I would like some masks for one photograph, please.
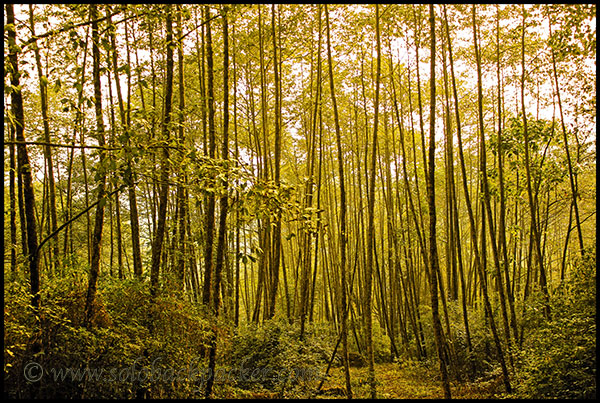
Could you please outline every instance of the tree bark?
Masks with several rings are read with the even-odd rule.
[[[101,149],[99,153],[98,171],[99,175],[97,191],[98,202],[94,222],[94,229],[92,237],[92,250],[90,270],[89,274],[85,308],[84,325],[91,328],[94,311],[94,302],[95,298],[101,258],[101,247],[103,227],[105,197],[106,177],[105,166],[107,157],[106,152]],[[96,122],[96,136],[99,146],[105,147],[103,112],[102,109],[102,99],[100,75],[100,51],[99,47],[100,39],[98,31],[98,23],[93,21],[92,26],[93,81],[95,102],[94,102]],[[90,18],[95,21],[98,17],[97,5],[93,4],[90,7]]]
[[[159,287],[159,277],[163,245],[166,229],[166,218],[168,198],[169,178],[169,151],[167,145],[170,139],[170,128],[172,104],[173,84],[173,72],[174,68],[173,55],[173,32],[172,7],[169,3],[166,7],[166,76],[162,131],[162,135],[164,144],[160,167],[160,176],[159,205],[156,229],[152,246],[151,269],[151,282],[150,287],[152,295],[156,295]]]
[[[31,169],[26,144],[18,144],[17,149],[17,155],[18,171],[21,178],[25,220],[21,220],[21,226],[25,228],[26,234],[27,252],[23,251],[28,258],[29,264],[31,302],[36,313],[40,306],[39,288],[40,284],[39,263],[39,258],[37,238],[37,229],[35,217],[35,199]],[[25,143],[24,130],[25,124],[22,94],[20,84],[20,73],[18,65],[18,51],[16,42],[17,38],[13,4],[6,4],[6,13],[7,25],[12,25],[7,34],[8,38],[10,71],[10,80],[12,88],[11,97],[12,111],[14,122],[15,138],[18,143]]]
[[[349,368],[348,355],[347,330],[348,311],[347,306],[346,265],[346,246],[347,242],[346,217],[347,210],[344,171],[344,156],[342,151],[341,134],[337,104],[335,92],[332,57],[331,54],[330,29],[329,15],[327,4],[325,4],[328,64],[329,72],[329,82],[334,116],[338,159],[338,169],[340,185],[340,259],[341,311],[341,325],[342,351],[344,370],[346,385],[346,395],[348,399],[352,399],[352,393]]]
[[[372,290],[373,264],[375,244],[375,228],[374,223],[375,201],[376,196],[375,191],[377,140],[379,117],[379,98],[381,71],[381,55],[380,22],[379,5],[376,3],[375,8],[377,62],[374,113],[373,133],[370,163],[370,176],[369,181],[367,247],[366,276],[365,287],[365,326],[367,349],[368,373],[369,395],[372,399],[376,399],[376,387],[372,330]]]
[[[546,275],[541,248],[541,239],[537,217],[537,202],[534,198],[532,186],[529,146],[529,136],[527,123],[528,123],[525,106],[525,49],[526,15],[525,6],[522,4],[522,26],[521,49],[521,67],[522,71],[521,78],[521,103],[522,111],[523,131],[525,146],[524,160],[526,173],[526,182],[529,205],[532,232],[534,244],[534,253],[539,270],[540,276],[540,285],[545,299],[544,310],[545,317],[549,320],[551,314],[550,309]]]
[[[434,167],[435,149],[435,114],[436,110],[435,101],[436,92],[435,79],[435,48],[436,44],[435,25],[435,17],[433,4],[429,4],[429,16],[431,38],[430,53],[431,51],[430,64],[431,68],[430,79],[430,98],[431,102],[430,121],[428,168],[428,180],[426,181],[428,198],[430,229],[429,235],[430,265],[429,275],[430,285],[430,293],[434,333],[440,366],[444,396],[447,400],[451,398],[450,386],[448,376],[443,332],[438,309],[438,282],[439,263],[437,250],[436,229],[435,187],[435,171]]]
[[[211,25],[209,20],[211,19],[209,7],[205,5],[204,9],[206,24],[206,47],[207,69],[207,90],[208,112],[208,126],[209,158],[214,159],[216,146],[215,139],[215,124],[214,120],[215,110],[214,106],[213,59],[212,38]],[[209,308],[212,284],[213,258],[214,227],[215,225],[215,195],[213,191],[207,198],[207,203],[205,219],[205,224],[206,232],[205,239],[204,268],[205,272],[204,276],[203,293],[202,301],[206,308]],[[214,180],[214,175],[212,175],[212,180]]]
[[[39,49],[36,40],[32,47],[34,52],[39,82],[40,94],[40,104],[42,116],[44,137],[44,141],[50,144],[50,130],[48,114],[48,107],[47,84],[48,80],[43,73]],[[44,158],[46,162],[48,173],[47,177],[48,181],[48,185],[50,225],[50,232],[54,232],[57,227],[56,191],[52,153],[50,146],[44,146]],[[52,273],[59,267],[58,259],[59,255],[58,250],[58,238],[54,238],[52,242],[50,261],[50,273]],[[30,28],[33,36],[35,36],[34,21],[33,5],[29,3]]]
[[[212,293],[212,313],[215,317],[219,316],[221,276],[225,256],[228,206],[227,175],[220,185],[223,186],[223,195],[220,199],[220,210],[216,258],[214,275],[213,277],[214,285]],[[222,155],[223,162],[228,160],[228,146],[229,138],[228,134],[229,124],[229,49],[227,7],[223,6],[221,13],[223,20],[224,55],[223,62],[223,82],[224,88],[223,111],[223,132]],[[213,329],[210,339],[209,362],[209,374],[215,374],[217,341],[216,329]],[[205,397],[210,399],[215,376],[210,376],[206,384]]]
[[[273,56],[274,79],[275,89],[275,109],[274,124],[275,122],[274,177],[275,185],[279,190],[280,184],[281,146],[281,115],[280,82],[277,49],[277,39],[275,27],[275,4],[272,4],[272,34]],[[267,308],[267,319],[273,318],[275,311],[276,297],[279,279],[279,270],[281,255],[281,208],[277,208],[275,227],[272,236],[273,238],[271,244],[273,248],[273,255],[270,266],[271,283],[269,289],[269,305]]]

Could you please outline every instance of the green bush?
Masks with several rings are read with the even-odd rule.
[[[291,325],[284,320],[272,319],[261,325],[249,324],[241,326],[231,342],[230,348],[227,354],[227,366],[226,371],[235,375],[230,380],[238,388],[257,391],[263,390],[275,392],[281,397],[296,397],[306,393],[312,383],[320,377],[333,348],[332,337],[322,337],[327,332],[325,328],[313,329],[310,325],[306,328],[304,340],[300,340],[298,325]]]
[[[577,264],[568,280],[558,288],[551,298],[551,321],[541,320],[541,297],[534,301],[529,313],[528,322],[537,324],[528,328],[529,334],[525,335],[524,345],[518,356],[517,393],[519,397],[534,398],[594,398],[596,394],[596,326],[595,319],[596,313],[595,252],[589,251],[584,259]]]
[[[368,366],[368,359],[366,349],[366,339],[364,321],[349,322],[355,329],[349,326],[348,335],[348,347],[351,366]],[[391,341],[389,336],[375,318],[372,323],[372,331],[373,351],[374,363],[392,362]],[[336,365],[342,366],[341,353],[341,343],[336,356]],[[398,337],[396,340],[396,347],[401,349],[401,341]],[[357,346],[356,339],[358,336],[360,346]],[[356,331],[356,338],[354,335],[354,329]]]
[[[154,398],[193,397],[199,395],[200,379],[188,376],[190,365],[201,365],[200,358],[206,343],[209,327],[208,323],[193,305],[182,300],[179,296],[162,293],[152,300],[148,291],[148,284],[136,281],[117,281],[107,277],[100,280],[95,305],[94,326],[88,329],[82,326],[83,311],[87,284],[86,272],[73,271],[60,278],[46,280],[41,295],[42,305],[39,312],[37,325],[31,306],[29,294],[24,282],[7,282],[5,289],[4,379],[5,383],[5,397],[22,398],[124,398],[147,397]]]

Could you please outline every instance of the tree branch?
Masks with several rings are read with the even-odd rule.
[[[38,253],[43,245],[52,238],[57,235],[60,231],[66,227],[96,206],[99,203],[103,200],[105,200],[120,191],[126,188],[128,184],[122,184],[120,187],[95,202],[79,213],[68,221],[64,223],[53,232],[46,237],[45,239],[40,242],[37,248],[36,253]]]

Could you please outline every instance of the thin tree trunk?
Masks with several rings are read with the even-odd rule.
[[[166,221],[168,197],[169,179],[169,152],[168,147],[164,146],[161,160],[160,175],[159,205],[156,229],[152,246],[151,269],[151,282],[150,286],[152,295],[156,295],[158,291],[160,267],[163,245],[166,229]],[[172,7],[170,3],[166,7],[166,78],[162,130],[163,143],[168,144],[170,137],[170,129],[169,127],[171,119],[173,84],[173,72],[174,68],[173,57],[173,32]]]
[[[438,309],[438,282],[439,263],[437,251],[436,228],[435,189],[434,185],[435,177],[434,161],[435,155],[435,114],[436,110],[435,103],[436,90],[435,81],[435,48],[436,44],[435,27],[435,17],[433,4],[429,4],[430,22],[431,44],[430,50],[431,54],[430,61],[431,70],[430,77],[430,97],[431,101],[430,122],[428,168],[428,174],[429,178],[426,182],[427,186],[430,226],[429,240],[430,260],[430,269],[429,273],[431,305],[432,310],[434,334],[438,355],[440,362],[440,370],[445,399],[451,399],[451,394],[447,368],[447,358],[444,352],[445,349],[442,329]]]
[[[17,273],[17,235],[16,212],[16,192],[15,177],[17,169],[16,164],[15,144],[11,144],[9,147],[9,188],[10,210],[10,271],[12,278],[15,278]],[[10,126],[9,129],[11,143],[14,143],[15,139],[15,132],[14,127]],[[24,222],[20,224],[23,226]]]
[[[39,49],[36,41],[32,46],[34,52],[39,82],[40,92],[40,100],[45,142],[50,143],[50,130],[48,114],[48,103],[47,88],[48,78],[44,76],[41,61]],[[50,233],[54,232],[57,227],[56,192],[52,154],[51,147],[48,145],[44,147],[44,157],[48,171],[47,180],[48,178],[48,185],[50,225]],[[59,255],[58,250],[58,238],[54,238],[52,242],[50,261],[51,265],[49,269],[51,274],[59,267],[58,259]],[[33,5],[29,3],[30,28],[33,36],[35,36],[34,21]]]
[[[457,136],[463,187],[470,225],[470,229],[472,248],[474,256],[474,264],[480,276],[484,308],[489,325],[492,332],[503,374],[503,379],[507,392],[511,392],[511,386],[509,381],[508,372],[504,358],[504,355],[496,327],[493,315],[485,280],[485,272],[477,244],[477,232],[474,215],[468,188],[462,140],[459,108],[457,90],[454,70],[454,66],[447,14],[445,14],[445,20],[450,68],[451,75],[457,128]]]
[[[88,283],[85,308],[84,325],[91,328],[94,312],[94,302],[95,298],[101,258],[101,247],[104,215],[106,176],[104,172],[104,165],[106,162],[106,152],[101,149],[99,152],[99,160],[98,164],[100,173],[97,187],[98,200],[94,222],[91,262]],[[93,65],[93,77],[94,87],[96,127],[96,138],[100,147],[105,147],[103,112],[102,109],[102,101],[100,69],[100,51],[99,47],[100,39],[98,31],[98,23],[94,21],[98,18],[97,5],[93,4],[90,7],[90,18],[95,22],[92,22],[92,43]]]
[[[525,38],[526,24],[525,26],[526,15],[525,6],[522,4],[522,26],[521,49],[521,67],[522,71],[521,78],[521,101],[524,139],[525,145],[525,151],[524,155],[525,159],[526,179],[527,192],[530,210],[531,225],[534,244],[534,252],[540,275],[540,285],[545,298],[544,309],[544,314],[549,320],[550,316],[549,296],[547,287],[546,273],[543,261],[543,257],[541,249],[541,241],[539,231],[539,227],[537,219],[537,204],[533,195],[531,173],[529,148],[529,137],[525,104]]]
[[[508,267],[509,265],[508,252],[508,248],[506,240],[506,215],[505,196],[504,173],[504,164],[503,159],[504,155],[502,133],[503,116],[502,109],[502,89],[500,71],[500,30],[499,23],[500,19],[499,12],[499,7],[497,4],[496,33],[496,45],[498,93],[497,95],[498,109],[497,157],[499,197],[500,199],[500,210],[498,222],[498,230],[499,248],[501,248],[506,285],[506,290],[511,318],[511,326],[513,330],[515,342],[518,336],[518,332],[514,302],[514,295],[512,291]]]
[[[551,50],[554,84],[556,87],[556,93],[559,109],[563,139],[566,155],[569,174],[569,180],[572,196],[572,203],[575,215],[575,219],[581,256],[584,254],[584,246],[577,196],[577,192],[569,147],[566,128],[564,118],[563,109],[558,78],[555,53],[554,48],[550,46]],[[548,17],[550,39],[553,35],[551,17]]]
[[[213,250],[215,218],[215,196],[212,192],[207,198],[207,203],[205,219],[205,225],[206,231],[205,235],[204,266],[205,273],[204,280],[202,301],[207,309],[210,305],[211,288],[213,265]],[[210,19],[211,17],[209,7],[205,5],[204,9],[206,25],[207,81],[208,121],[208,126],[209,158],[214,159],[216,146],[215,141],[215,124],[214,120],[215,110],[214,106],[213,69],[213,60],[212,37]],[[214,180],[214,176],[210,179]]]
[[[216,318],[219,314],[221,276],[224,260],[226,245],[227,218],[228,208],[227,175],[221,184],[224,193],[220,200],[220,210],[217,247],[217,251],[213,281],[214,285],[212,293],[212,312]],[[223,19],[224,56],[223,57],[223,83],[224,87],[223,92],[224,96],[223,103],[223,132],[222,155],[223,161],[227,161],[228,157],[229,135],[228,137],[229,119],[229,66],[228,23],[227,16],[228,8],[224,5],[220,13]],[[210,337],[209,364],[208,366],[210,374],[214,374],[216,363],[217,335],[214,329]],[[211,398],[214,377],[210,376],[206,383],[205,398]]]
[[[340,282],[341,286],[341,325],[342,351],[344,370],[346,385],[346,397],[352,399],[352,393],[348,357],[347,329],[348,309],[347,311],[346,260],[346,246],[347,242],[346,223],[346,198],[344,172],[344,159],[342,150],[341,135],[337,103],[335,93],[333,70],[333,65],[331,53],[330,32],[329,14],[327,4],[325,4],[328,61],[330,90],[332,101],[335,124],[338,159],[338,167],[340,186],[340,274],[341,278]]]
[[[375,5],[377,61],[374,113],[373,134],[371,154],[368,202],[367,256],[365,290],[366,295],[365,302],[365,313],[368,371],[369,397],[375,400],[376,396],[376,385],[374,365],[374,358],[372,328],[372,289],[373,263],[375,244],[375,233],[374,218],[375,200],[376,196],[375,191],[376,162],[377,148],[377,140],[379,117],[379,97],[381,70],[381,54],[380,25],[379,4]]]
[[[177,242],[179,246],[177,251],[175,251],[177,258],[176,268],[175,268],[179,283],[177,286],[183,289],[185,282],[185,272],[186,253],[188,249],[186,238],[186,225],[188,205],[185,189],[187,185],[187,170],[183,167],[182,177],[177,186],[177,208],[179,216]],[[178,32],[177,36],[180,38],[178,42],[178,78],[179,90],[178,139],[181,147],[185,146],[184,122],[185,120],[185,96],[184,73],[183,32],[181,17],[182,12],[180,3],[177,6],[177,16]]]
[[[277,46],[275,24],[275,4],[272,4],[272,31],[273,53],[274,82],[275,84],[275,115],[274,119],[275,127],[274,174],[275,185],[279,188],[280,184],[281,144],[281,115],[280,82],[277,52]],[[279,270],[281,251],[281,210],[279,207],[277,214],[273,236],[272,244],[273,250],[273,256],[270,269],[271,275],[271,283],[269,289],[269,305],[267,308],[267,314],[266,318],[269,319],[273,317],[275,312],[275,306],[279,277]]]
[[[476,6],[472,5],[472,20],[475,54],[477,69],[478,109],[479,137],[481,158],[480,165],[480,174],[482,182],[483,192],[483,202],[486,210],[482,213],[482,217],[486,212],[489,220],[492,251],[496,272],[497,289],[499,294],[503,323],[510,363],[512,363],[510,330],[507,311],[504,284],[502,277],[498,247],[491,208],[489,186],[487,178],[487,168],[483,113],[483,96],[481,66],[481,57],[479,50],[476,20]]]
[[[469,325],[467,305],[467,299],[468,291],[465,284],[460,231],[458,216],[458,204],[455,181],[454,180],[454,156],[452,137],[450,126],[451,119],[449,108],[450,96],[448,86],[448,81],[446,63],[446,54],[444,54],[444,85],[446,101],[446,110],[448,122],[447,140],[448,164],[449,198],[450,200],[449,207],[452,211],[452,216],[450,224],[453,228],[452,237],[449,241],[455,251],[458,269],[458,277],[460,281],[461,293],[461,299],[463,314],[463,319],[468,350],[469,352],[473,351]],[[444,29],[446,41],[444,43],[444,52],[446,52],[449,40],[448,26],[444,23]],[[446,4],[443,8],[445,19],[446,21]]]

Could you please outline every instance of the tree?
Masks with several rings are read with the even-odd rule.
[[[478,124],[480,148],[480,173],[483,191],[483,200],[490,225],[490,236],[494,262],[496,270],[496,275],[497,287],[499,295],[503,322],[506,339],[510,358],[511,343],[510,330],[508,322],[508,318],[504,285],[502,278],[498,243],[496,241],[496,233],[493,222],[494,216],[492,213],[489,186],[487,175],[487,164],[484,128],[482,79],[481,68],[481,57],[479,49],[476,19],[476,6],[472,5],[472,21],[475,55],[477,70],[478,108]]]
[[[212,312],[217,318],[219,314],[221,277],[224,262],[224,258],[227,246],[226,241],[228,206],[228,184],[226,176],[222,184],[224,192],[220,199],[220,209],[217,248],[214,276],[214,284],[212,296]],[[229,134],[229,47],[228,18],[227,14],[229,10],[228,6],[221,9],[221,16],[223,20],[224,55],[223,60],[223,83],[224,87],[223,110],[224,112],[223,123],[222,161],[228,162]],[[216,333],[214,330],[211,336],[211,343],[209,353],[209,373],[215,374],[217,339]],[[206,383],[206,389],[205,396],[210,399],[211,396],[214,378],[212,375]]]
[[[50,129],[48,115],[48,106],[47,87],[48,79],[43,73],[39,49],[36,41],[32,45],[35,57],[40,89],[40,105],[42,116],[44,135],[44,141],[49,144],[51,143],[50,136]],[[44,148],[44,156],[48,171],[48,187],[49,201],[50,225],[50,232],[56,231],[57,227],[56,189],[54,174],[54,167],[51,147],[47,144]],[[55,237],[52,242],[52,251],[50,272],[54,272],[57,268],[59,264],[58,258],[59,254],[58,242],[58,238]],[[30,26],[32,34],[35,35],[33,5],[29,5]]]
[[[214,159],[215,155],[216,142],[215,137],[215,123],[214,121],[215,109],[214,105],[213,60],[212,35],[210,21],[211,17],[209,7],[205,5],[204,10],[204,15],[206,23],[206,35],[207,81],[208,121],[208,142],[209,158]],[[210,307],[210,297],[213,266],[213,256],[215,201],[215,195],[212,191],[207,198],[207,202],[205,220],[206,233],[205,234],[204,257],[204,271],[205,269],[202,299],[204,305],[208,308]],[[210,179],[214,180],[214,176]]]
[[[440,370],[445,399],[451,398],[451,394],[447,370],[447,365],[443,337],[443,332],[439,316],[438,307],[438,281],[439,263],[437,250],[436,229],[435,186],[435,171],[434,167],[435,155],[435,122],[436,104],[435,99],[436,95],[435,74],[435,49],[436,45],[435,24],[435,15],[433,3],[429,5],[429,17],[431,38],[430,53],[431,51],[430,66],[431,70],[430,77],[430,97],[431,101],[429,143],[428,154],[428,172],[427,189],[429,213],[429,259],[430,263],[429,270],[430,294],[434,333],[440,366]]]
[[[530,209],[530,215],[532,232],[534,244],[534,252],[540,275],[540,285],[546,300],[545,308],[545,314],[548,319],[550,318],[550,308],[548,302],[549,294],[548,294],[546,274],[541,248],[541,242],[538,222],[537,219],[537,200],[534,199],[532,187],[529,134],[527,124],[527,112],[525,106],[525,77],[526,73],[525,66],[525,44],[526,22],[526,15],[525,6],[522,4],[522,23],[521,46],[521,89],[520,87],[523,126],[524,146],[525,152],[524,154],[525,162],[527,192]]]
[[[160,170],[160,187],[159,200],[158,221],[154,239],[152,245],[151,272],[151,290],[154,296],[158,292],[159,282],[159,275],[163,243],[166,230],[166,218],[168,198],[169,178],[169,152],[168,145],[170,137],[170,126],[172,105],[173,83],[173,72],[174,68],[173,55],[173,51],[174,43],[173,39],[172,8],[170,4],[166,6],[166,74],[165,93],[162,126],[162,133],[164,144],[162,148],[162,154]]]
[[[15,137],[17,144],[17,159],[19,176],[22,182],[22,189],[25,220],[21,220],[21,227],[25,227],[30,284],[31,304],[36,312],[40,307],[40,288],[39,255],[35,214],[35,198],[31,167],[24,135],[25,124],[22,93],[21,89],[18,56],[19,49],[16,42],[17,37],[13,4],[6,4],[7,31],[9,51],[9,65],[11,92],[12,125],[15,131]]]
[[[375,228],[374,224],[375,204],[375,199],[376,195],[375,190],[377,143],[377,139],[379,118],[379,97],[381,70],[381,53],[380,24],[379,5],[376,3],[376,13],[375,17],[376,33],[377,64],[376,71],[376,80],[372,146],[371,153],[368,204],[367,252],[366,271],[365,294],[366,292],[365,305],[366,341],[367,345],[368,377],[370,396],[373,400],[376,396],[376,385],[374,365],[374,358],[372,328],[372,288],[373,266],[373,258],[375,247]]]
[[[100,148],[98,167],[97,204],[94,225],[91,261],[86,299],[84,322],[87,328],[92,326],[94,303],[97,287],[97,281],[100,267],[102,239],[104,216],[104,207],[106,203],[106,166],[107,156],[105,151]],[[92,22],[92,47],[93,63],[94,101],[96,124],[96,131],[95,136],[100,147],[105,147],[104,123],[102,108],[102,97],[100,77],[100,51],[99,46],[100,42],[98,22]],[[96,5],[90,5],[90,20],[95,21],[98,17],[98,10]]]
[[[277,38],[275,26],[275,4],[272,4],[272,33],[273,55],[274,82],[275,86],[275,113],[274,122],[275,126],[274,163],[274,179],[276,188],[281,185],[280,176],[281,154],[281,107],[280,92],[281,80],[279,76],[279,66],[277,54]],[[275,306],[279,277],[279,269],[281,257],[281,211],[279,208],[276,218],[274,231],[272,235],[273,238],[271,244],[273,248],[273,256],[271,262],[270,275],[272,283],[269,288],[269,305],[266,307],[267,311],[266,315],[267,319],[273,318],[275,311]]]
[[[504,354],[498,334],[489,298],[487,283],[485,280],[485,266],[479,252],[473,208],[471,202],[467,180],[463,142],[462,143],[461,124],[455,75],[451,41],[450,41],[447,16],[445,13],[445,21],[448,44],[448,49],[454,101],[457,129],[457,136],[464,195],[469,219],[471,240],[475,262],[476,269],[480,279],[484,310],[491,330],[498,355],[498,359],[502,369],[505,388],[508,392],[512,390],[509,379],[508,372],[504,358]]]
[[[337,152],[338,156],[338,168],[340,184],[340,267],[341,305],[340,304],[341,315],[342,355],[346,384],[346,395],[350,400],[352,395],[348,358],[347,321],[348,317],[347,302],[346,269],[346,248],[347,240],[346,217],[346,197],[344,173],[344,160],[343,156],[341,134],[334,82],[333,67],[331,52],[330,30],[329,15],[327,5],[325,5],[326,28],[327,38],[327,48],[329,75],[329,83],[333,109],[335,124]]]

